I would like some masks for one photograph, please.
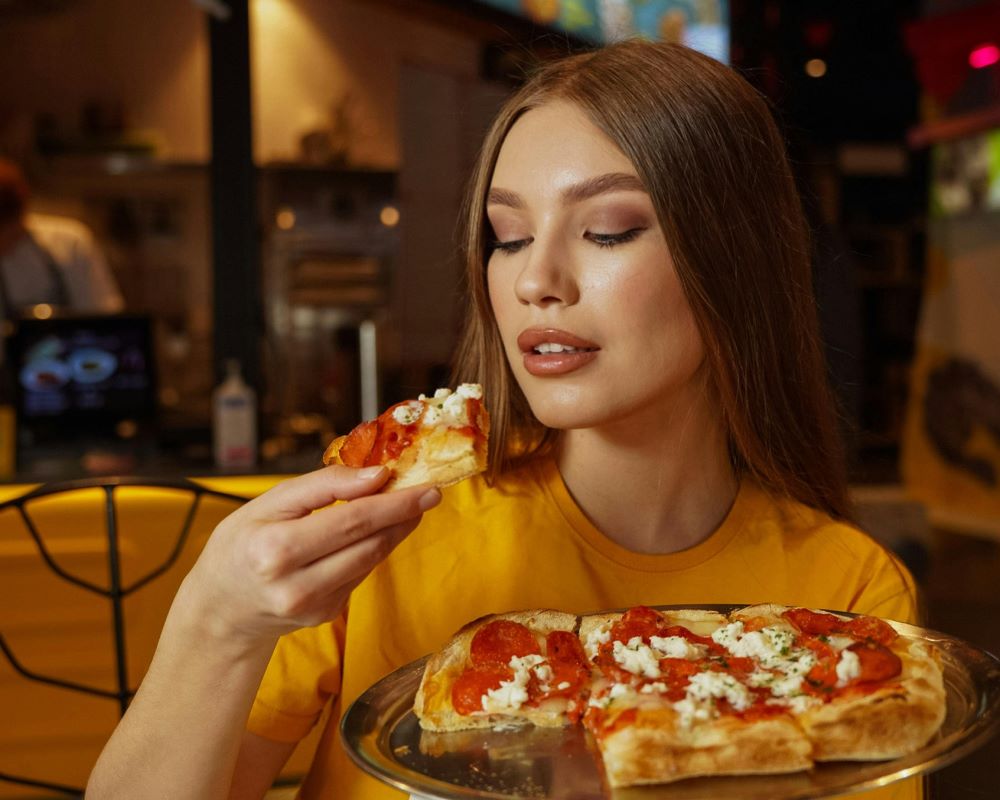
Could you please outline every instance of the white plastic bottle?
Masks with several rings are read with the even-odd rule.
[[[215,463],[217,467],[226,469],[251,467],[257,463],[257,430],[256,393],[243,379],[239,360],[229,358],[226,362],[226,377],[213,393],[213,438]]]

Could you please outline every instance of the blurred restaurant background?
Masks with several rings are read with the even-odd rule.
[[[99,265],[107,283],[104,302],[56,298],[13,309],[16,276],[3,278],[3,370],[0,394],[0,685],[0,798],[70,796],[82,783],[149,659],[170,596],[216,520],[278,476],[315,468],[327,441],[392,403],[444,385],[462,313],[454,227],[466,180],[490,117],[527,72],[545,59],[631,35],[683,42],[733,66],[769,98],[787,138],[814,235],[814,281],[831,376],[841,404],[860,522],[905,560],[922,586],[929,625],[1000,653],[1000,2],[993,0],[65,0],[0,0],[0,156],[20,166],[30,190],[29,213]],[[996,741],[933,778],[934,797],[995,796]],[[109,488],[121,477],[134,485],[112,521]],[[219,455],[221,430],[238,444]]]

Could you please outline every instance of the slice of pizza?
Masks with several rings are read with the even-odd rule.
[[[729,625],[727,618],[714,612],[692,610],[662,612],[639,606],[621,614],[590,615],[581,620],[580,636],[596,670],[584,723],[593,736],[601,756],[609,784],[613,787],[670,782],[696,776],[794,772],[811,767],[812,745],[787,709],[767,704],[765,693],[754,690],[746,678],[756,668],[752,658],[734,658],[712,637]]]
[[[432,398],[424,396],[392,406],[375,419],[362,423],[345,436],[338,437],[327,448],[323,456],[324,464],[341,464],[353,467],[386,466],[392,473],[381,491],[390,491],[420,484],[447,486],[485,470],[487,463],[489,416],[482,402],[482,388],[477,384],[461,384],[454,392],[446,388],[438,389]]]
[[[444,649],[429,659],[415,699],[414,710],[424,731],[449,731],[531,723],[543,727],[557,727],[578,720],[583,713],[590,676],[587,660],[575,631],[578,619],[575,615],[549,609],[486,616],[462,628]]]
[[[932,645],[902,636],[886,621],[870,616],[849,617],[802,608],[778,609],[781,619],[789,622],[796,635],[792,647],[810,653],[799,699],[795,717],[814,746],[814,760],[886,760],[912,753],[928,742],[941,725],[946,714],[946,698],[939,653]],[[756,609],[744,609],[741,614],[756,614]]]

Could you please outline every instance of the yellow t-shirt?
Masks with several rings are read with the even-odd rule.
[[[642,604],[749,604],[767,602],[867,613],[908,622],[916,621],[916,596],[912,578],[893,556],[863,533],[800,504],[772,497],[746,480],[718,531],[693,548],[666,555],[637,554],[620,547],[594,527],[571,498],[553,461],[543,458],[507,475],[491,488],[477,477],[445,490],[442,504],[426,514],[420,526],[353,593],[346,619],[282,636],[262,682],[247,725],[250,731],[278,741],[297,741],[312,728],[328,700],[334,703],[301,797],[311,799],[398,798],[404,795],[363,774],[345,754],[336,731],[342,711],[373,683],[400,666],[442,647],[458,628],[485,613],[546,606],[576,613]],[[870,800],[917,797],[917,786],[908,791],[884,790],[864,795]]]

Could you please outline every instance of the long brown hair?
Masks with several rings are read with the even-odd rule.
[[[699,53],[677,45],[631,40],[545,65],[503,106],[485,140],[464,206],[462,245],[471,305],[456,359],[456,380],[482,382],[492,418],[491,480],[521,457],[549,447],[558,433],[541,425],[533,415],[508,365],[485,286],[488,239],[485,203],[497,157],[509,129],[524,112],[556,99],[574,103],[629,157],[652,200],[671,251],[680,281],[704,342],[709,373],[728,434],[731,459],[738,474],[748,474],[768,489],[845,519],[849,517],[844,459],[823,359],[811,281],[808,231],[782,139],[766,102],[736,72]]]

